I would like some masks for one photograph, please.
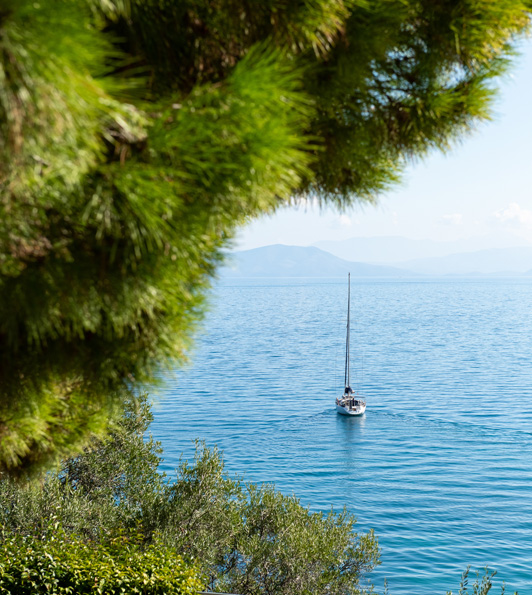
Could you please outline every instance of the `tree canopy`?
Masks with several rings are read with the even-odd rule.
[[[398,179],[405,162],[434,148],[443,149],[487,116],[496,78],[506,70],[515,40],[529,28],[529,2],[510,0],[321,0],[248,2],[244,0],[0,0],[0,469],[15,474],[35,471],[79,450],[93,436],[106,432],[137,385],[153,380],[161,366],[172,366],[185,358],[196,323],[201,318],[206,290],[238,226],[252,217],[308,196],[343,207],[360,200],[372,201]]]

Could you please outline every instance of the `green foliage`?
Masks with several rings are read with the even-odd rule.
[[[398,179],[407,160],[436,148],[443,149],[487,116],[495,78],[506,70],[514,40],[528,29],[530,15],[528,2],[480,0],[323,0],[250,2],[210,0],[0,0],[0,469],[15,475],[35,472],[79,451],[94,437],[105,434],[139,385],[154,381],[161,367],[174,366],[186,358],[191,338],[204,309],[207,289],[239,224],[309,194],[345,207],[358,199],[371,201]]]
[[[5,476],[0,481],[0,581],[12,580],[12,592],[26,592],[18,589],[22,567],[57,581],[64,567],[69,566],[64,579],[82,581],[85,571],[92,577],[116,576],[117,581],[131,576],[131,586],[143,576],[162,576],[163,580],[184,580],[186,585],[195,585],[200,571],[205,583],[213,590],[252,595],[291,595],[375,593],[366,577],[379,563],[380,550],[374,533],[360,534],[355,531],[355,518],[344,510],[337,514],[311,513],[296,497],[281,494],[270,485],[255,485],[227,475],[220,452],[198,443],[194,463],[182,462],[173,481],[157,471],[162,457],[160,445],[149,436],[144,440],[152,415],[148,400],[144,396],[128,403],[128,408],[105,441],[95,441],[78,457],[64,461],[59,471],[39,480],[24,483]],[[487,595],[492,588],[495,572],[487,570],[469,585],[469,567],[463,574],[458,595]],[[195,565],[183,564],[180,556],[194,561]],[[106,593],[114,593],[108,583]],[[88,587],[96,588],[93,580]]]
[[[32,595],[46,593],[54,595],[71,594],[117,595],[123,593],[149,595],[194,595],[203,587],[197,569],[186,565],[174,549],[154,545],[143,548],[128,539],[117,539],[105,544],[86,543],[72,536],[67,537],[59,531],[44,538],[15,536],[4,538],[0,548],[0,593],[10,594],[15,593]]]
[[[137,399],[128,401],[125,412],[104,441],[94,440],[81,455],[63,462],[57,472],[48,474],[42,480],[28,481],[12,480],[5,477],[0,481],[0,524],[8,530],[31,535],[39,535],[46,531],[49,523],[57,523],[66,530],[91,541],[104,540],[125,530],[136,533],[138,526],[147,510],[157,507],[165,488],[165,477],[157,472],[160,463],[161,447],[150,437],[145,438],[152,416],[147,397],[143,395]]]
[[[308,512],[295,496],[283,496],[271,486],[258,486],[227,476],[219,451],[198,445],[194,464],[182,463],[173,482],[158,473],[160,449],[152,440],[142,441],[151,417],[148,403],[143,399],[133,404],[106,442],[96,442],[81,455],[64,463],[59,473],[49,473],[44,480],[23,483],[6,477],[0,483],[0,521],[9,544],[13,534],[26,537],[29,541],[45,536],[44,545],[51,536],[50,525],[62,528],[63,534],[56,537],[67,544],[72,540],[86,543],[88,547],[108,548],[108,543],[132,545],[155,554],[160,548],[164,560],[167,552],[176,551],[199,566],[210,587],[220,591],[255,594],[302,595],[326,592],[332,594],[372,591],[364,576],[379,563],[379,547],[373,533],[359,535],[354,530],[355,518],[344,511],[337,515]]]
[[[472,585],[472,595],[487,595],[493,587],[493,582],[492,580],[496,574],[496,571],[491,571],[486,567],[483,575],[481,577],[479,572],[476,573],[476,577],[474,582]],[[469,578],[470,572],[470,567],[466,567],[468,568],[463,572],[458,593],[458,595],[468,595]],[[505,595],[505,584],[503,583],[501,590],[501,595]],[[452,595],[452,591],[448,591],[446,595]],[[513,595],[517,595],[516,591]]]
[[[170,487],[166,501],[158,507],[154,525],[161,534],[163,540],[204,563],[211,587],[217,590],[238,593],[282,595],[326,592],[332,595],[371,590],[371,586],[364,583],[363,577],[379,563],[379,549],[377,541],[372,532],[361,536],[354,532],[355,517],[344,510],[339,514],[310,513],[295,496],[286,496],[276,491],[273,486],[242,483],[226,476],[219,452],[198,446],[194,467],[185,462],[181,465],[176,482]]]
[[[452,141],[471,130],[476,121],[489,118],[489,107],[494,88],[493,80],[503,72],[510,56],[512,36],[528,24],[529,16],[524,5],[519,6],[510,0],[496,3],[488,1],[446,2],[428,0],[412,2],[373,2],[354,10],[346,23],[345,33],[334,46],[313,78],[307,81],[306,89],[317,101],[317,114],[313,129],[323,140],[324,151],[318,159],[316,175],[309,185],[318,194],[342,204],[349,203],[353,194],[372,200],[378,191],[388,188],[398,177],[407,159],[423,155],[430,149],[448,149]],[[497,36],[503,30],[507,35]]]

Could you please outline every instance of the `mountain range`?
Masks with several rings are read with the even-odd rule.
[[[449,241],[439,241],[428,239],[413,239],[397,236],[355,237],[344,240],[333,240],[317,242],[313,245],[342,259],[377,264],[392,264],[403,263],[423,258],[440,258],[455,254],[466,254],[487,250],[514,249],[517,243],[514,236],[502,235],[495,237],[489,236]],[[532,246],[522,245],[525,249]]]
[[[356,277],[412,277],[430,275],[481,276],[532,275],[532,246],[526,246],[441,254],[443,242],[435,242],[402,238],[388,238],[391,244],[387,245],[387,238],[354,238],[350,245],[358,245],[357,258],[342,258],[316,246],[288,246],[279,244],[231,253],[222,273],[223,277],[343,277],[349,271]],[[395,255],[395,262],[391,259],[387,262],[369,261],[372,256],[375,260],[387,256]],[[337,253],[341,244],[350,246],[348,241],[335,243]],[[330,244],[324,242],[319,245]]]
[[[229,258],[228,262],[221,275],[227,277],[344,277],[349,271],[353,276],[364,277],[400,277],[411,276],[417,274],[394,267],[347,261],[315,247],[288,246],[277,244],[233,253]]]
[[[496,249],[457,253],[433,258],[422,258],[401,262],[402,266],[414,272],[426,274],[451,275],[518,275],[528,273],[532,268],[532,247],[515,247],[509,248]]]

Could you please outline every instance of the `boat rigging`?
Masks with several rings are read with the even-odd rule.
[[[350,272],[348,275],[348,296],[347,319],[346,346],[344,384],[344,391],[342,396],[336,399],[336,408],[337,412],[343,415],[356,416],[360,416],[364,414],[366,409],[366,401],[350,387]]]

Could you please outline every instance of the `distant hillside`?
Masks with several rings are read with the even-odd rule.
[[[515,247],[453,254],[438,258],[429,258],[417,259],[405,262],[401,262],[401,266],[422,274],[449,275],[466,275],[479,274],[483,275],[510,274],[524,274],[530,271],[532,266],[532,247]]]
[[[409,271],[394,267],[367,264],[347,261],[314,247],[287,246],[279,244],[233,253],[222,271],[222,277],[343,277],[349,272],[356,277],[408,277],[417,275]]]
[[[475,252],[491,249],[498,250],[515,246],[515,238],[501,237],[497,239],[491,238],[474,238],[447,242],[430,240],[418,240],[395,236],[382,236],[378,237],[354,237],[346,240],[330,241],[320,241],[313,245],[345,260],[403,267],[409,269],[408,262],[419,259],[440,258],[454,254]]]

